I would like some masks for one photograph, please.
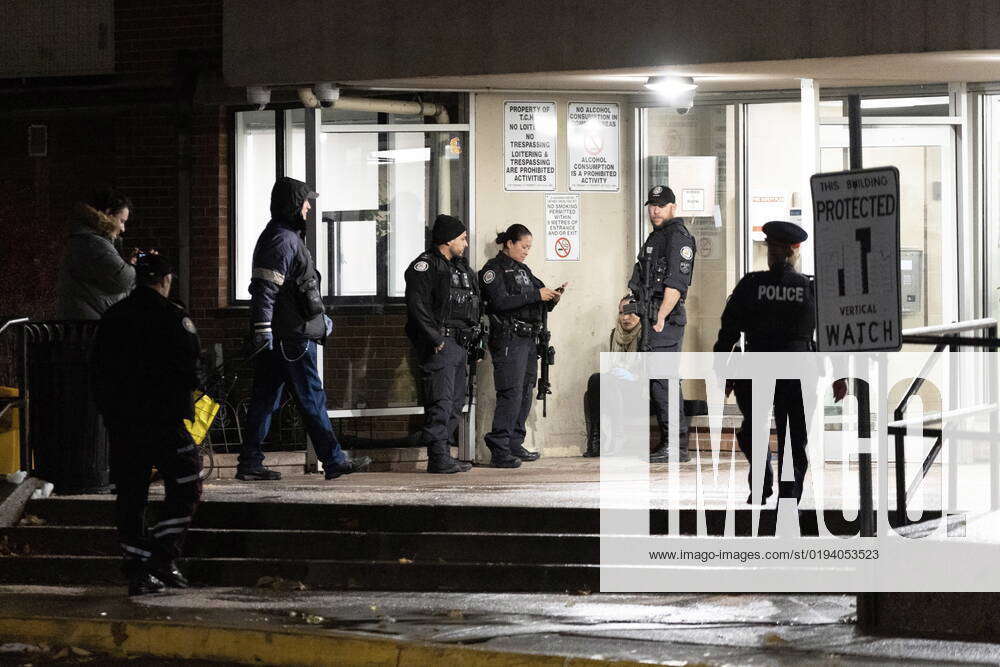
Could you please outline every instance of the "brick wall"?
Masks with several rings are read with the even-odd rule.
[[[185,173],[189,179],[189,307],[207,351],[221,350],[225,360],[240,357],[247,324],[247,310],[228,307],[229,247],[229,111],[223,107],[191,105],[191,71],[211,72],[221,68],[222,0],[117,0],[115,10],[116,81],[127,88],[110,99],[97,90],[62,97],[62,108],[49,108],[41,97],[28,107],[0,112],[0,143],[10,148],[0,166],[0,249],[5,271],[0,286],[0,313],[23,312],[37,319],[52,318],[57,273],[68,233],[67,216],[74,202],[101,185],[117,186],[135,202],[123,241],[123,245],[156,249],[175,262],[179,258]],[[406,317],[398,310],[382,315],[346,309],[333,312],[337,329],[325,348],[324,373],[330,408],[414,405],[416,393],[403,326]],[[343,423],[345,431],[366,437],[399,437],[419,426],[420,417]],[[49,126],[49,156],[44,158],[27,158],[27,127],[34,122]],[[246,393],[252,373],[237,366],[241,379],[235,394]]]

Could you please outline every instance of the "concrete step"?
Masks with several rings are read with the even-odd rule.
[[[509,564],[485,564],[383,561],[363,562],[355,561],[251,558],[245,559],[217,558],[210,559],[188,558],[180,563],[193,586],[254,587],[262,577],[278,577],[293,582],[299,582],[311,589],[342,590],[498,592],[560,592],[595,591],[599,589],[599,568],[593,565]],[[119,557],[103,556],[12,556],[0,559],[0,584],[69,585],[122,584]]]
[[[600,535],[600,510],[596,508],[532,508],[518,507],[383,505],[346,505],[290,503],[223,502],[215,501],[200,504],[192,527],[214,530],[277,531],[336,531],[370,533],[439,533],[569,535]],[[38,518],[47,526],[111,526],[114,522],[114,499],[74,499],[59,497],[30,501],[25,512]],[[859,524],[858,520],[848,521],[839,510],[826,510],[822,519],[830,531],[839,535],[856,534]],[[752,535],[754,512],[748,508],[733,510],[735,533],[739,537]],[[696,535],[701,514],[693,509],[679,509],[679,534]],[[707,510],[703,515],[708,534],[724,534],[727,510]],[[669,510],[652,510],[649,518],[651,534],[669,534]],[[816,535],[818,531],[816,510],[800,509],[799,521],[803,535]],[[776,511],[773,506],[758,513],[758,534],[773,534],[776,521]],[[148,516],[155,520],[161,503],[152,503]],[[890,524],[896,525],[896,511],[889,511]],[[941,515],[928,512],[924,520],[931,520]]]
[[[599,560],[599,537],[594,535],[495,533],[370,533],[339,531],[295,531],[192,529],[185,540],[185,555],[190,558],[286,558],[292,553],[296,559],[358,561],[397,561],[401,558],[421,562],[540,564],[597,564]],[[111,527],[21,526],[0,531],[7,539],[7,546],[12,552],[33,556],[118,556],[120,552],[116,530]]]
[[[201,503],[195,516],[194,527],[263,530],[328,530],[378,532],[472,532],[594,534],[599,533],[599,511],[591,508],[540,508],[472,506],[362,505],[212,501]],[[86,499],[53,497],[29,502],[25,512],[42,520],[45,525],[100,526],[114,526],[114,500],[111,496]],[[155,517],[162,503],[153,502],[148,516]]]

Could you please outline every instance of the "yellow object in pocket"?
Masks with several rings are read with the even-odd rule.
[[[185,419],[184,423],[193,440],[196,445],[200,445],[204,440],[221,406],[208,395],[201,391],[195,391],[193,396],[194,400],[194,421]]]

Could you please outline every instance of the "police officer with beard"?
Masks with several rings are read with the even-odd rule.
[[[665,352],[681,352],[686,321],[685,298],[692,281],[696,248],[694,239],[685,227],[683,219],[674,217],[677,209],[674,192],[666,185],[657,185],[650,190],[645,204],[653,229],[640,250],[628,287],[637,300],[643,327],[644,351]],[[650,462],[668,462],[667,438],[670,416],[667,381],[651,380],[650,393],[661,432],[659,447],[650,453]],[[689,462],[688,445],[688,421],[681,406],[679,429],[678,457],[680,462]],[[683,393],[679,391],[679,403],[683,407]]]
[[[196,329],[181,303],[168,298],[174,276],[170,264],[161,256],[151,253],[140,258],[135,267],[137,286],[131,295],[111,307],[103,315],[92,350],[95,395],[110,436],[110,468],[116,488],[116,524],[131,596],[159,592],[166,587],[187,588],[187,581],[175,564],[201,494],[201,458],[182,420],[193,419],[192,391],[198,387],[200,346]],[[147,529],[145,515],[152,467],[158,470],[165,481],[165,507],[158,523]]]
[[[796,271],[794,267],[800,244],[808,238],[807,232],[791,222],[771,221],[763,226],[768,253],[768,270],[749,273],[740,280],[729,297],[721,319],[721,326],[713,351],[727,353],[732,350],[742,331],[746,334],[747,352],[812,352],[815,326],[815,294],[812,278]],[[794,480],[792,488],[782,495],[801,499],[804,477],[808,469],[806,419],[799,380],[779,380],[775,382],[774,411],[778,442],[778,479],[781,479],[786,430],[790,430],[792,449]],[[727,381],[726,396],[735,390],[737,403],[743,415],[743,421],[737,435],[737,441],[747,460],[752,462],[751,410],[752,404],[752,385],[750,380]],[[768,447],[762,496],[755,499],[752,486],[752,469],[748,479],[752,490],[747,502],[764,503],[773,493],[773,476]],[[836,402],[846,394],[846,382],[836,381],[833,388]]]
[[[490,317],[490,352],[493,363],[496,394],[496,405],[490,432],[485,435],[485,442],[491,453],[491,466],[501,468],[518,468],[522,461],[535,461],[540,455],[523,447],[526,434],[525,423],[535,398],[533,390],[538,372],[538,336],[542,332],[544,313],[553,309],[562,295],[565,284],[555,290],[545,287],[524,262],[531,248],[532,234],[524,225],[514,224],[495,238],[502,250],[486,263],[479,273],[487,313]]]
[[[454,217],[442,214],[436,217],[432,231],[432,247],[418,256],[405,271],[407,314],[406,332],[414,347],[422,378],[425,421],[421,437],[427,449],[429,473],[451,474],[471,470],[471,464],[459,461],[451,456],[450,449],[461,415],[467,388],[469,347],[478,340],[480,333],[480,296],[475,274],[463,255],[469,243],[465,224]]]

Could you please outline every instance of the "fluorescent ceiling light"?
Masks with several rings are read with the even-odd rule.
[[[644,86],[648,89],[664,95],[674,95],[694,90],[698,87],[691,77],[678,76],[672,75],[654,76],[648,78]]]
[[[943,105],[948,104],[948,97],[945,96],[941,97],[925,97],[903,98],[865,99],[861,99],[861,108],[872,109],[900,108],[918,106]]]

